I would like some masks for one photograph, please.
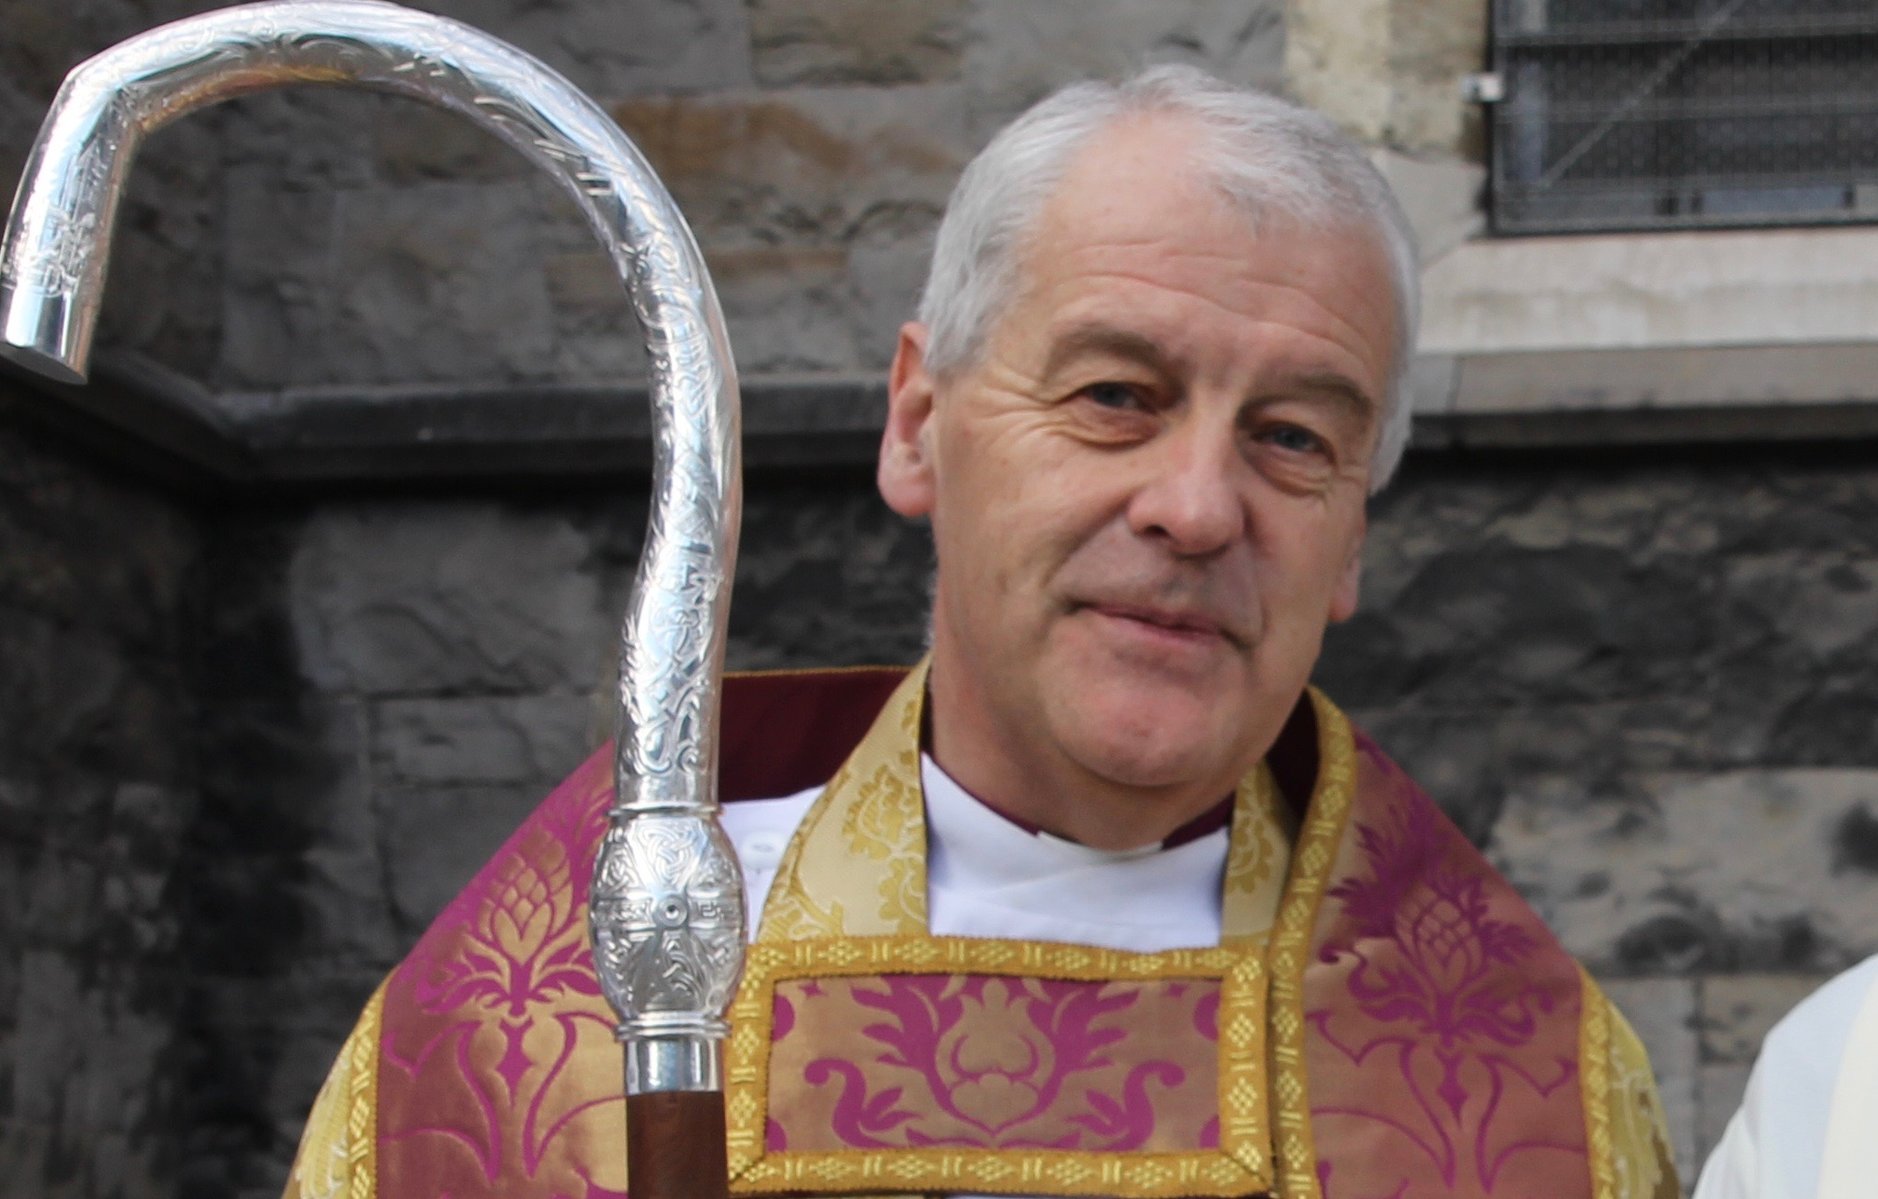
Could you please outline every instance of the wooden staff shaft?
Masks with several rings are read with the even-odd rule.
[[[627,1154],[628,1184],[632,1199],[727,1199],[728,1191],[724,1095],[715,1091],[669,1091],[627,1096]]]

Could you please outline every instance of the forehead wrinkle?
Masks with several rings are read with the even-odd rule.
[[[1170,365],[1170,355],[1160,341],[1146,334],[1110,323],[1097,317],[1079,319],[1052,335],[1050,346],[1042,371],[1045,377],[1051,377],[1078,356],[1089,353],[1104,354],[1138,362],[1165,374]]]
[[[1282,279],[1241,278],[1241,286],[1258,291],[1290,293],[1300,298],[1337,328],[1367,350],[1379,350],[1385,362],[1393,362],[1399,348],[1392,344],[1399,335],[1393,303],[1385,303],[1387,331],[1383,336],[1386,346],[1376,347],[1359,323],[1326,304],[1321,297],[1321,287]],[[1185,298],[1196,300],[1227,316],[1241,318],[1249,315],[1247,309],[1197,290],[1181,287],[1147,273],[1111,267],[1090,274],[1084,278],[1106,277],[1164,292],[1175,292]],[[1034,300],[1040,291],[1066,282],[1061,271],[1050,272],[1055,278],[1048,277],[1044,271],[1032,269],[1029,273],[1027,295]],[[1172,255],[1194,259],[1220,259],[1235,264],[1254,260],[1255,256],[1225,253],[1182,251]],[[1107,247],[1078,247],[1058,257],[1068,258],[1084,253],[1103,251]],[[1151,238],[1130,244],[1146,249],[1153,243]],[[1277,318],[1269,314],[1258,319],[1267,323]]]

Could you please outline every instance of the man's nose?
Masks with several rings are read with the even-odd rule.
[[[1172,552],[1185,556],[1212,554],[1244,535],[1248,524],[1244,476],[1248,467],[1239,450],[1235,431],[1185,427],[1164,434],[1144,465],[1144,476],[1129,505],[1129,521],[1136,534],[1163,541]]]

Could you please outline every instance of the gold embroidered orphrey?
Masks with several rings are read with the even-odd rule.
[[[919,737],[926,671],[922,665],[902,682],[869,732],[806,815],[778,868],[732,1013],[727,1066],[728,1149],[734,1193],[876,1190],[1148,1196],[1256,1194],[1273,1188],[1272,1129],[1267,1108],[1267,944],[1278,909],[1289,839],[1284,806],[1269,770],[1261,763],[1235,793],[1219,948],[1134,954],[1068,944],[934,937],[927,932],[924,805],[920,782]],[[878,1151],[773,1152],[765,1149],[770,1102],[771,1021],[778,985],[790,980],[897,974],[994,975],[1018,979],[1215,981],[1219,987],[1218,1148],[1171,1153],[1120,1153],[1073,1150],[930,1147]],[[1348,804],[1349,763],[1327,769],[1312,841],[1334,848]],[[1319,851],[1316,884],[1298,887],[1314,910],[1331,854]],[[1307,939],[1312,911],[1291,913]],[[1301,1101],[1301,1085],[1281,1088]]]

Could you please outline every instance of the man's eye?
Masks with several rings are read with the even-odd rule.
[[[1265,431],[1261,436],[1265,442],[1287,452],[1306,454],[1322,453],[1327,445],[1317,434],[1297,425],[1277,425]]]
[[[1090,385],[1082,389],[1081,395],[1101,407],[1120,410],[1144,408],[1146,404],[1138,389],[1130,385],[1119,383],[1105,382]]]

